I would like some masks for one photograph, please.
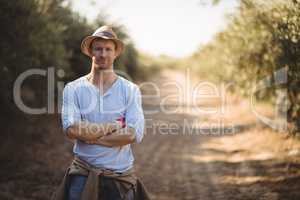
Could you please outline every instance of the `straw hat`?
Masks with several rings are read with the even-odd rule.
[[[90,57],[92,57],[91,53],[90,52],[90,48],[92,41],[96,38],[100,38],[114,41],[114,42],[116,46],[116,53],[118,57],[122,52],[124,48],[124,45],[122,41],[117,38],[117,36],[110,26],[106,26],[106,25],[99,28],[90,36],[85,37],[82,42],[81,45],[81,51],[86,55]]]

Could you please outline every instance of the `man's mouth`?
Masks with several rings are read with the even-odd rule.
[[[96,60],[96,63],[101,64],[105,64],[105,60]]]

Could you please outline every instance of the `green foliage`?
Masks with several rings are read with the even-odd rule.
[[[287,76],[288,82],[280,87],[288,91],[289,108],[288,111],[288,119],[294,126],[294,132],[299,131],[300,103],[299,98],[300,70],[300,0],[281,0],[271,1],[249,0],[241,0],[239,10],[232,18],[232,22],[225,30],[217,35],[213,42],[202,48],[189,59],[192,66],[198,70],[199,76],[205,76],[214,81],[220,81],[235,82],[233,90],[238,91],[245,95],[250,95],[254,84],[258,84],[259,81],[267,77],[274,82],[274,71],[285,68],[288,72]],[[272,86],[265,90],[258,92],[257,96],[275,100],[275,92],[278,87]]]
[[[39,9],[39,5],[35,1],[25,0],[21,0],[16,2],[12,1],[1,1],[1,19],[0,24],[5,30],[0,33],[1,38],[0,57],[1,81],[0,85],[2,94],[0,100],[0,104],[5,116],[7,117],[13,114],[13,103],[12,94],[14,82],[20,73],[24,72],[26,69],[37,68],[46,68],[50,66],[67,66],[67,63],[65,59],[65,49],[63,45],[63,41],[60,36],[62,31],[61,27],[57,26],[53,21],[49,21],[48,16],[43,16]],[[44,90],[37,79],[32,79],[29,83],[37,94],[42,94]],[[38,101],[41,102],[42,98]]]
[[[85,74],[90,70],[90,58],[81,53],[80,46],[82,39],[86,36],[92,34],[95,29],[104,24],[109,24],[108,20],[99,15],[94,23],[88,23],[86,19],[75,13],[70,8],[67,0],[19,0],[17,1],[1,1],[0,12],[1,12],[0,23],[4,30],[0,32],[1,41],[0,44],[0,88],[2,93],[0,99],[1,111],[7,120],[11,115],[12,120],[18,111],[13,100],[13,86],[15,81],[20,74],[32,68],[47,69],[54,66],[56,70],[63,69],[65,73],[63,81],[67,82]],[[125,41],[125,52],[117,62],[116,68],[124,71],[128,73],[135,79],[141,79],[143,71],[140,70],[137,51],[126,32],[124,27],[120,25],[114,25],[115,30],[121,39]],[[45,106],[47,102],[47,82],[46,77],[40,76],[32,76],[25,81],[22,89],[32,94],[31,102],[33,107],[38,107]]]

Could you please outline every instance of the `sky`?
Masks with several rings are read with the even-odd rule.
[[[122,0],[108,0],[92,1],[72,0],[72,8],[90,21],[94,20],[98,14],[107,15],[110,22],[124,25],[127,32],[133,41],[135,45],[140,51],[157,56],[162,54],[174,57],[184,57],[190,55],[201,46],[209,42],[214,36],[218,32],[225,28],[229,20],[225,16],[235,11],[238,5],[237,0],[223,0],[220,4],[213,6],[210,4],[202,5],[201,0]]]

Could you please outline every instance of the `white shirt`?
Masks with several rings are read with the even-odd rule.
[[[139,87],[133,83],[119,76],[110,88],[106,91],[104,95],[101,95],[99,89],[87,80],[85,76],[68,83],[65,87],[63,93],[62,118],[63,128],[65,132],[68,127],[77,122],[85,120],[86,121],[96,123],[102,123],[115,122],[115,120],[125,116],[126,126],[134,128],[136,135],[136,141],[141,142],[144,130],[144,116],[141,103],[141,93]],[[124,172],[132,167],[134,159],[130,144],[120,147],[104,147],[106,146],[88,144],[79,140],[76,140],[73,150],[75,155],[96,167],[100,167],[116,171],[117,172]]]

